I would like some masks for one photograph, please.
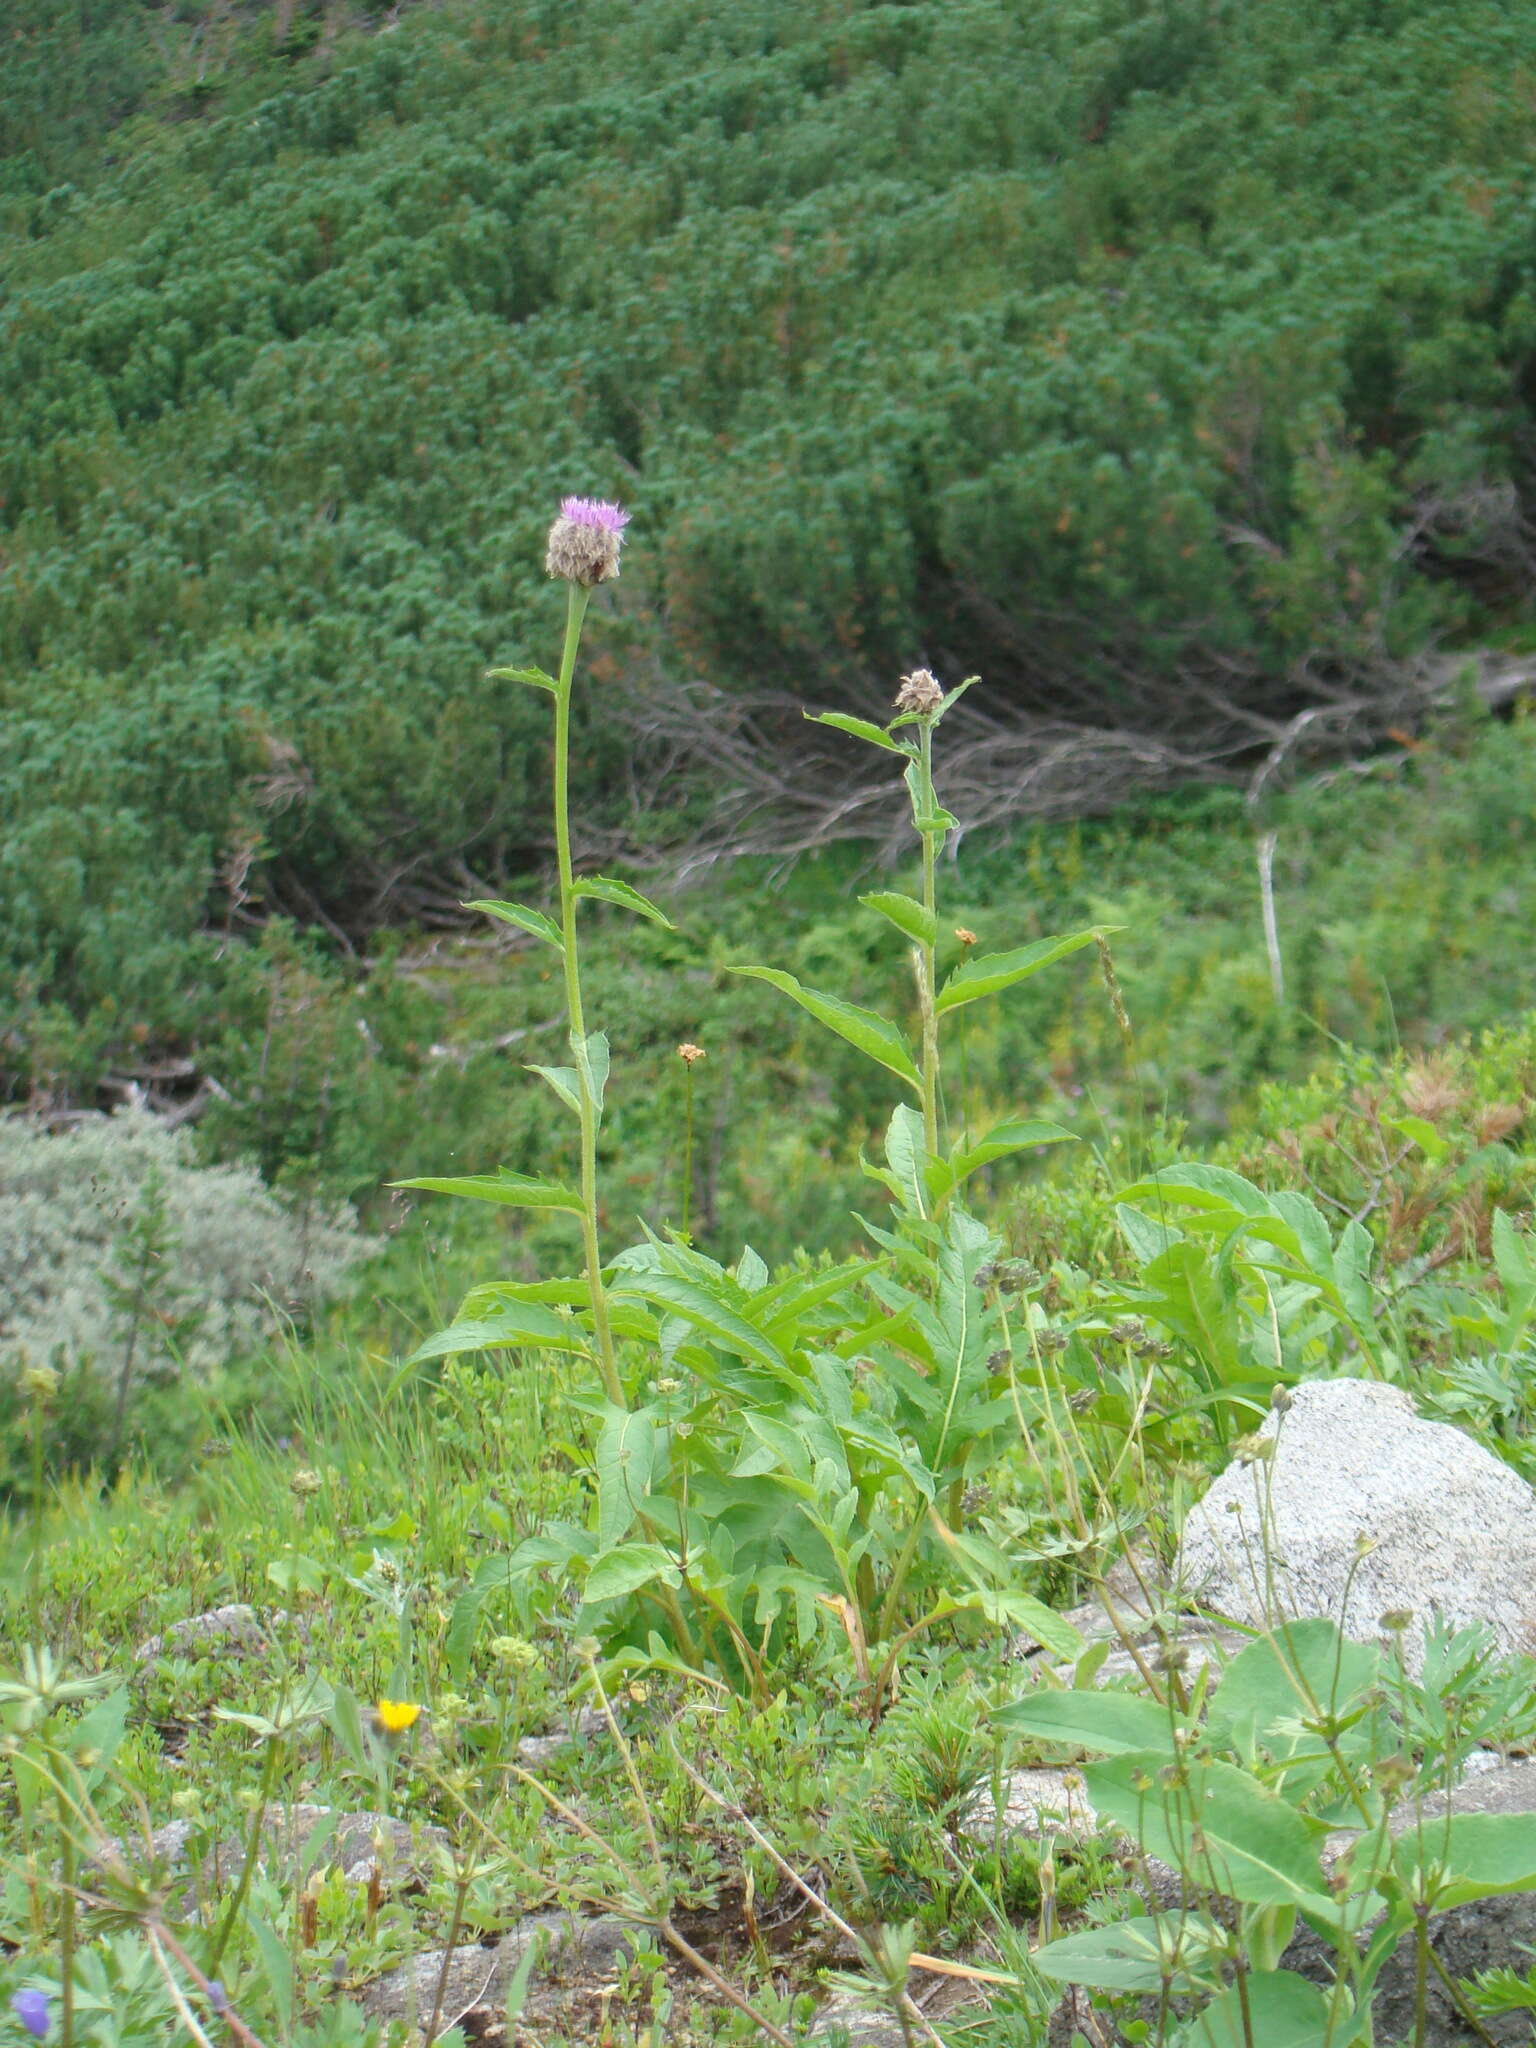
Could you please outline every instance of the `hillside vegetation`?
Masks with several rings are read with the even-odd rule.
[[[188,1059],[258,1031],[289,971],[281,913],[342,957],[392,922],[456,923],[460,898],[544,857],[542,716],[483,673],[550,640],[558,604],[538,576],[538,536],[560,489],[601,489],[633,505],[636,537],[602,658],[612,716],[591,717],[578,745],[593,844],[657,844],[699,818],[697,788],[679,768],[638,820],[635,723],[729,725],[775,691],[821,704],[870,698],[916,656],[986,677],[979,715],[1026,735],[1015,762],[1024,807],[1098,809],[1132,787],[1251,767],[1308,706],[1325,742],[1373,729],[1428,651],[1520,635],[1529,567],[1536,7],[1410,0],[1303,0],[1281,9],[1176,0],[950,0],[864,7],[849,0],[649,0],[602,16],[540,0],[422,6],[24,1],[11,11],[0,141],[0,1055],[11,1094],[89,1101],[100,1074]],[[792,728],[771,709],[751,731],[784,747]]]

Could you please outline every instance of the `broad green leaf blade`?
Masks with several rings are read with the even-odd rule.
[[[912,758],[913,749],[892,738],[883,728],[869,721],[840,713],[806,714],[807,721],[829,726],[865,740],[879,748]]]
[[[618,1545],[594,1558],[583,1588],[583,1599],[588,1603],[627,1596],[652,1583],[675,1588],[681,1584],[681,1574],[671,1554],[661,1546],[653,1543],[633,1542]]]
[[[669,930],[677,929],[672,921],[652,902],[628,884],[611,878],[595,876],[579,878],[574,885],[574,894],[578,897],[604,901],[629,910]]]
[[[788,995],[819,1022],[917,1090],[922,1084],[910,1051],[901,1033],[882,1016],[836,997],[803,987],[791,974],[753,965],[729,969],[735,974],[764,981]]]
[[[1394,1845],[1393,1862],[1411,1895],[1425,1900],[1435,1912],[1501,1894],[1536,1890],[1536,1830],[1529,1813],[1458,1813],[1445,1818],[1427,1815],[1418,1827],[1405,1830]]]
[[[504,901],[483,899],[469,902],[463,906],[467,909],[479,912],[521,929],[543,940],[559,951],[564,952],[561,930],[549,916],[530,907]]]
[[[579,1075],[574,1067],[553,1067],[535,1063],[527,1063],[525,1070],[536,1073],[543,1078],[562,1101],[576,1114],[580,1115],[579,1084]]]
[[[872,892],[858,897],[861,904],[878,912],[906,936],[919,944],[934,945],[937,939],[937,920],[919,901],[898,892]]]
[[[1319,1988],[1291,1971],[1250,1971],[1242,1993],[1232,1985],[1206,2006],[1192,2026],[1178,2038],[1185,2048],[1303,2048],[1322,2048],[1329,2037],[1330,2010],[1328,2000]]]
[[[1111,1927],[1097,1928],[1062,1938],[1038,1948],[1030,1960],[1047,1979],[1099,1989],[1157,1993],[1167,1977],[1175,1991],[1210,1981],[1198,1974],[1228,1942],[1223,1930],[1193,1914],[1139,1917]]]
[[[1280,1756],[1293,1751],[1306,1739],[1299,1728],[1292,1735],[1286,1726],[1317,1715],[1342,1715],[1379,1676],[1382,1655],[1375,1646],[1346,1641],[1333,1621],[1317,1617],[1281,1624],[1273,1639],[1259,1636],[1238,1652],[1222,1673],[1211,1717],[1213,1726],[1225,1732],[1240,1753],[1252,1755],[1261,1739]]]
[[[1094,943],[1101,933],[1091,930],[1063,937],[1044,939],[1014,951],[971,958],[956,968],[938,992],[935,1007],[940,1014],[1011,987],[1072,953]]]
[[[892,1113],[885,1137],[885,1150],[893,1181],[905,1206],[918,1215],[927,1215],[929,1206],[924,1197],[923,1167],[926,1159],[922,1117],[911,1105],[899,1104]]]
[[[580,1216],[584,1208],[579,1193],[560,1184],[504,1170],[497,1174],[454,1178],[420,1177],[389,1184],[394,1188],[433,1192],[513,1207],[560,1210]]]
[[[1218,1893],[1248,1904],[1330,1908],[1315,1844],[1300,1814],[1248,1773],[1226,1763],[1190,1756],[1175,1783],[1162,1749],[1138,1753],[1130,1752],[1085,1768],[1084,1777],[1094,1809],[1138,1840],[1144,1851],[1182,1870]]]
[[[459,1353],[517,1346],[579,1352],[586,1349],[584,1333],[579,1323],[533,1303],[504,1302],[493,1315],[462,1318],[425,1341],[406,1361],[412,1365]]]
[[[1133,1751],[1175,1754],[1174,1731],[1176,1719],[1167,1708],[1147,1698],[1115,1691],[1039,1691],[1000,1709],[993,1717],[996,1724],[1013,1734],[1022,1734],[1067,1747],[1108,1755]]]
[[[556,679],[537,666],[496,668],[486,672],[490,679],[513,681],[556,693],[559,687]]]
[[[1052,1654],[1071,1660],[1081,1655],[1085,1646],[1083,1638],[1071,1622],[1032,1596],[992,1586],[978,1585],[951,1595],[957,1607],[973,1609],[982,1613],[995,1625],[1015,1627]]]
[[[935,1201],[948,1195],[978,1169],[998,1159],[1028,1148],[1063,1142],[1076,1142],[1075,1134],[1058,1125],[1039,1119],[1010,1119],[999,1123],[973,1145],[956,1144],[948,1160],[933,1161],[928,1170],[927,1184]]]

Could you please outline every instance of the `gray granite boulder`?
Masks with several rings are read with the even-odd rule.
[[[1536,1651],[1536,1492],[1518,1475],[1456,1428],[1419,1419],[1409,1394],[1372,1380],[1337,1380],[1301,1385],[1263,1427],[1260,1454],[1236,1460],[1188,1515],[1178,1554],[1177,1575],[1182,1597],[1244,1624],[1320,1615],[1360,1640],[1381,1636],[1381,1616],[1395,1610],[1415,1617],[1403,1638],[1410,1666],[1422,1661],[1422,1625],[1434,1612],[1455,1625],[1485,1622],[1505,1651]]]

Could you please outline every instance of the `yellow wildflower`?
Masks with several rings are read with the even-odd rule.
[[[390,1735],[403,1733],[411,1728],[419,1717],[422,1710],[420,1704],[380,1698],[376,1704],[377,1718],[383,1730]]]

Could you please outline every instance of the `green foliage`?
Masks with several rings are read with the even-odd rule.
[[[73,12],[26,0],[13,23],[0,132],[0,220],[8,292],[0,316],[0,738],[9,1084],[79,1089],[136,1044],[206,1049],[240,998],[225,986],[251,925],[281,914],[357,939],[390,918],[439,918],[540,853],[538,709],[485,670],[545,630],[535,543],[558,488],[623,486],[658,545],[622,585],[608,686],[699,668],[730,691],[817,674],[838,691],[895,675],[914,648],[985,669],[999,704],[1077,705],[1104,726],[1183,718],[1190,677],[1240,677],[1261,722],[1439,635],[1520,628],[1532,283],[1523,212],[1536,133],[1524,88],[1536,27],[1524,5],[1255,8],[931,0],[913,6],[652,0],[590,26],[540,0],[350,11],[97,0]],[[628,825],[621,731],[594,714],[577,731],[578,776],[609,829]]]

